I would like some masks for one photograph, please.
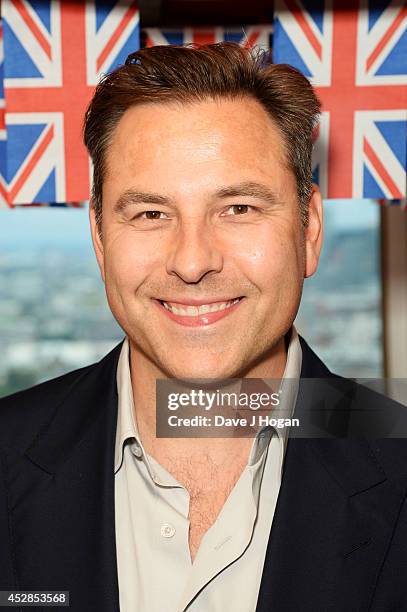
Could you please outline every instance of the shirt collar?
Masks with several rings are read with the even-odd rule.
[[[129,357],[129,344],[127,336],[123,343],[118,363],[117,374],[118,410],[115,451],[115,473],[120,469],[123,453],[123,445],[127,438],[134,438],[142,449],[142,447],[135,416]],[[281,385],[282,392],[279,413],[283,418],[291,418],[294,411],[298,390],[298,383],[300,375],[302,362],[302,352],[297,331],[293,325],[288,335],[289,339],[286,364]],[[253,443],[249,459],[249,464],[256,463],[267,446],[273,431],[276,432],[283,445],[283,454],[285,454],[289,428],[285,427],[280,429],[263,428],[257,435]]]
[[[281,381],[280,387],[281,391],[280,395],[281,399],[278,409],[278,417],[290,420],[293,416],[298,393],[299,381],[302,363],[302,351],[297,330],[293,324],[286,337],[288,341],[287,358],[284,372]],[[268,444],[274,432],[282,443],[282,459],[284,458],[289,434],[289,427],[276,428],[272,427],[263,427],[257,434],[254,441],[249,458],[249,464],[256,463]],[[270,417],[275,409],[274,407],[270,410]],[[263,379],[265,384],[268,386],[267,379]]]
[[[123,343],[118,363],[117,372],[118,410],[115,451],[115,474],[119,469],[122,463],[123,449],[123,445],[126,439],[131,438],[135,438],[140,444],[139,434],[135,417],[132,387],[129,358],[129,347],[128,338],[126,337]]]

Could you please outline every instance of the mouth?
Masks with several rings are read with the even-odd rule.
[[[182,325],[191,326],[196,326],[209,325],[234,312],[239,306],[244,297],[243,295],[229,300],[197,304],[184,304],[177,302],[166,301],[158,299],[154,300],[162,312],[168,316],[172,320]]]

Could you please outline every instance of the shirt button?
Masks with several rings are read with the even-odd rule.
[[[134,455],[138,458],[140,458],[142,455],[142,450],[138,443],[134,443],[132,447],[132,451]]]
[[[176,531],[176,529],[171,525],[167,523],[166,523],[162,525],[160,531],[162,536],[166,538],[172,538],[174,535]]]

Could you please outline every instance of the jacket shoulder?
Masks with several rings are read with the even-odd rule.
[[[343,377],[330,371],[324,363],[316,354],[303,337],[299,336],[303,356],[301,378],[320,378],[317,388],[312,386],[312,394],[323,397],[327,409],[318,413],[313,418],[313,424],[321,418],[323,422],[319,424],[320,431],[324,432],[323,437],[341,439],[339,443],[351,445],[366,442],[374,461],[378,463],[388,478],[405,480],[407,473],[407,411],[405,405],[353,379]],[[320,446],[330,446],[332,439],[320,440]]]
[[[46,421],[57,405],[61,403],[75,385],[90,371],[98,365],[96,363],[72,371],[13,394],[0,398],[0,449],[11,445],[15,448],[19,442],[29,441]]]

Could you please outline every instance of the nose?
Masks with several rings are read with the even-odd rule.
[[[176,275],[187,283],[197,283],[207,274],[221,271],[223,266],[223,257],[221,251],[220,246],[216,241],[210,228],[205,224],[192,220],[178,228],[170,253],[167,259],[167,270],[168,274]]]

